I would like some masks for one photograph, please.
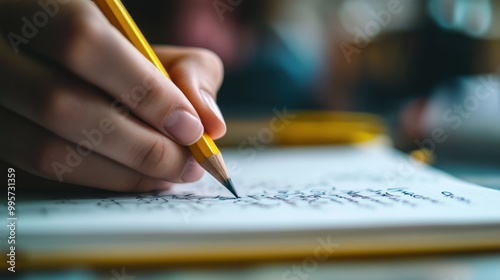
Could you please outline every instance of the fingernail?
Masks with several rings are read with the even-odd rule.
[[[195,157],[190,157],[182,172],[181,179],[184,182],[191,182],[199,179],[202,175],[204,171],[203,171],[202,167],[198,164],[194,158]]]
[[[167,132],[178,141],[179,144],[184,145],[189,145],[194,143],[201,138],[204,130],[203,126],[200,120],[188,112],[182,109],[178,109],[172,113],[165,122],[164,127]]]
[[[208,106],[220,120],[224,123],[224,119],[220,109],[211,95],[206,91],[202,89],[201,91],[200,89],[200,93],[204,101]]]

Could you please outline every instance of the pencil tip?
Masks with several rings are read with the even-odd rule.
[[[239,197],[234,187],[232,180],[230,178],[226,180],[223,185],[237,198],[239,198]]]

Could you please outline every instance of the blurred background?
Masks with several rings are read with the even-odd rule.
[[[500,0],[150,0],[146,1],[122,0],[151,43],[208,48],[219,55],[225,64],[225,79],[218,96],[218,102],[227,120],[232,119],[270,117],[275,110],[323,110],[331,112],[365,112],[380,116],[387,125],[390,138],[398,149],[409,151],[422,147],[433,148],[438,167],[466,180],[500,190]],[[388,259],[348,260],[322,264],[315,272],[299,279],[423,279],[427,280],[462,279],[500,279],[500,254],[494,252],[483,254],[469,254],[454,256],[429,256]],[[77,268],[64,274],[47,272],[28,275],[20,279],[285,279],[282,272],[291,268],[291,263],[237,266],[233,269],[209,267],[189,272],[181,269],[165,272],[146,269],[136,271],[120,267],[95,272]]]
[[[381,115],[388,125],[391,137],[396,147],[405,150],[418,148],[417,142],[432,139],[434,130],[439,130],[435,136],[447,142],[434,152],[455,156],[457,149],[462,157],[498,162],[500,133],[500,2],[496,0],[314,0],[168,0],[133,1],[125,0],[125,4],[151,43],[201,47],[212,50],[222,58],[225,66],[225,79],[217,99],[226,118],[248,116],[271,115],[274,108],[367,112]]]

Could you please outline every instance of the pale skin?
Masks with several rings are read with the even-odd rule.
[[[214,139],[222,138],[227,128],[215,102],[216,94],[222,81],[223,69],[220,59],[210,51],[200,49],[160,46],[155,47],[156,52],[172,79],[167,79],[113,27],[93,4],[86,0],[73,0],[59,6],[59,10],[26,42],[21,43],[6,35],[14,33],[22,37],[23,17],[31,21],[34,14],[42,9],[35,0],[0,0],[0,30],[4,35],[0,40],[0,121],[4,136],[0,137],[0,156],[2,170],[12,165],[37,177],[73,184],[115,191],[136,192],[166,189],[173,184],[196,181],[202,176],[203,170],[193,159],[186,147],[200,139],[204,129]],[[85,152],[82,140],[92,144],[84,132],[90,132],[99,130],[103,137],[96,137],[90,154],[79,154],[81,161],[67,162],[69,151]],[[16,53],[12,42],[16,42],[20,51]]]

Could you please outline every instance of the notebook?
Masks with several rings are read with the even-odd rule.
[[[141,194],[95,193],[48,193],[29,201],[17,196],[17,223],[16,252],[25,267],[40,267],[81,264],[125,263],[166,264],[204,263],[293,259],[309,259],[316,262],[352,256],[491,250],[500,249],[500,192],[464,182],[433,168],[415,161],[392,148],[360,145],[306,148],[276,148],[223,150],[223,156],[241,198],[237,200],[208,174],[197,183],[178,185],[167,191]],[[3,228],[5,237],[8,229]]]

